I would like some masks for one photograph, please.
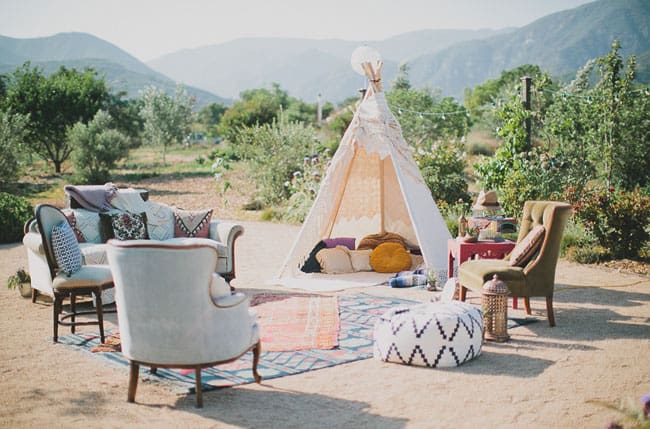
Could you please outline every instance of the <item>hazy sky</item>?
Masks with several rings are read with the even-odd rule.
[[[101,0],[0,0],[0,35],[22,38],[38,37],[73,31],[91,33],[116,45],[142,60],[146,61],[177,50],[219,43],[246,36],[319,38],[333,38],[363,41],[378,40],[409,31],[433,28],[460,28],[464,29],[520,27],[550,13],[575,7],[592,0],[321,0]]]

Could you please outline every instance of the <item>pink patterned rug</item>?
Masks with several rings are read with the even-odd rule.
[[[338,301],[336,297],[304,294],[262,294],[251,297],[251,304],[258,314],[263,351],[289,351],[319,349],[325,350],[332,349],[338,346],[338,338],[340,327]]]

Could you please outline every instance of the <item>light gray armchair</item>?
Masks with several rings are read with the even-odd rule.
[[[250,310],[246,296],[240,293],[232,294],[226,281],[215,272],[218,256],[218,246],[212,239],[196,239],[180,241],[133,240],[129,241],[109,240],[107,254],[114,280],[122,353],[131,361],[128,401],[134,403],[140,364],[150,366],[154,372],[157,367],[195,369],[197,406],[202,408],[201,369],[235,360],[249,351],[253,351],[253,374],[257,383],[261,381],[257,368],[261,347],[255,313]]]

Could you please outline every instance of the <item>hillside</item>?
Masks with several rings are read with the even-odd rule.
[[[555,76],[571,78],[587,60],[602,56],[608,52],[614,39],[619,39],[622,45],[621,54],[626,55],[644,53],[650,49],[650,3],[646,0],[600,0],[574,9],[549,15],[510,33],[476,41],[461,43],[437,53],[422,56],[411,63],[411,79],[416,84],[442,88],[444,93],[460,97],[464,89],[496,77],[503,71],[527,63],[538,65]]]
[[[116,46],[92,35],[83,33],[61,33],[53,36],[29,39],[17,39],[0,35],[0,73],[10,73],[26,61],[43,69],[46,74],[56,70],[62,65],[79,69],[91,67],[97,70],[113,88],[126,91],[130,97],[138,97],[138,92],[147,86],[154,85],[167,91],[173,91],[176,85],[173,80],[156,71]],[[196,97],[198,106],[212,102],[226,102],[229,101],[203,90],[187,86],[188,93]]]
[[[179,51],[148,62],[151,67],[172,78],[229,97],[237,97],[242,90],[269,85],[273,82],[277,82],[292,95],[313,102],[320,92],[328,100],[337,101],[355,95],[357,90],[365,85],[365,81],[351,69],[349,61],[352,51],[365,42],[332,39],[322,40],[287,38],[243,38],[226,43]],[[490,36],[510,30],[424,30],[404,34],[380,41],[368,42],[379,51],[386,62],[384,80],[388,85],[393,80],[398,64],[403,60],[438,51],[460,41]]]
[[[503,71],[527,63],[536,64],[556,77],[570,79],[587,60],[607,54],[614,38],[621,39],[623,54],[641,54],[650,50],[650,0],[600,0],[576,8],[551,14],[521,28],[497,31],[489,30],[428,30],[404,34],[380,41],[368,42],[381,53],[387,64],[384,81],[388,90],[400,62],[409,62],[412,85],[440,88],[442,94],[462,98],[464,89],[496,77]],[[363,42],[335,40],[277,39],[251,38],[173,53],[149,62],[151,67],[177,80],[230,97],[237,97],[241,90],[278,82],[293,95],[312,102],[320,92],[327,100],[338,101],[353,95],[364,82],[349,67],[350,53]],[[639,77],[648,75],[643,71]]]

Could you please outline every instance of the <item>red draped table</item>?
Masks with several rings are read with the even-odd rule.
[[[474,242],[466,242],[452,238],[448,240],[448,277],[454,277],[454,261],[457,260],[459,266],[464,262],[475,257],[482,259],[501,259],[511,252],[516,243],[512,241],[508,240],[498,242],[491,240],[481,240]],[[517,303],[516,298],[513,298],[513,308],[516,308]]]

